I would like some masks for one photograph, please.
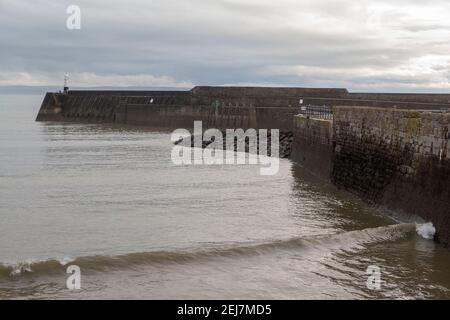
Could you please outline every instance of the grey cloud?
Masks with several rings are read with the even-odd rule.
[[[409,25],[402,27],[406,30],[413,32],[430,31],[443,29],[444,30],[450,30],[450,26],[441,25],[437,24],[431,24],[421,23],[423,24]]]
[[[400,11],[386,13],[385,19],[393,21],[394,17],[402,17],[399,24],[382,23],[383,30],[371,30],[366,23],[370,16],[369,5],[380,2],[364,0],[355,5],[353,1],[343,1],[340,6],[326,1],[241,1],[174,0],[156,1],[76,1],[82,7],[82,30],[69,32],[65,27],[67,1],[0,1],[0,73],[26,72],[32,75],[58,75],[64,72],[127,76],[146,74],[199,84],[262,83],[309,86],[322,83],[338,84],[343,82],[334,69],[355,71],[344,82],[349,87],[373,86],[375,82],[392,83],[393,89],[407,85],[429,86],[427,82],[414,77],[400,81],[406,75],[399,75],[399,78],[354,76],[358,70],[368,69],[389,74],[409,61],[428,55],[444,55],[449,49],[445,39],[410,38],[402,34],[389,34],[400,27],[410,31],[427,29],[430,33],[441,25],[412,24]],[[320,67],[325,73],[318,75],[304,75],[286,71],[297,66]],[[406,4],[421,5],[418,1],[402,0]],[[320,17],[320,23],[314,22],[314,16]],[[285,70],[276,73],[270,70]],[[299,20],[293,19],[298,14]]]

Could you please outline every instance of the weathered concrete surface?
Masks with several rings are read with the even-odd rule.
[[[66,95],[47,93],[37,119],[39,121],[54,121],[103,122],[147,126],[160,129],[191,128],[195,120],[202,120],[206,127],[215,127],[220,129],[231,128],[275,128],[286,131],[292,131],[292,116],[297,113],[298,107],[297,93],[318,94],[322,91],[324,95],[341,94],[339,90],[331,89],[251,88],[197,87],[189,91],[71,91]],[[59,96],[59,102],[53,101],[46,96]]]
[[[287,131],[292,131],[292,116],[297,114],[301,101],[305,104],[319,104],[356,106],[361,105],[381,107],[390,107],[424,109],[435,109],[450,108],[450,95],[442,94],[403,94],[381,93],[349,93],[346,89],[336,88],[280,88],[258,87],[203,87],[194,87],[191,91],[99,91],[81,90],[69,91],[67,95],[54,93],[48,93],[45,97],[37,118],[38,121],[62,121],[103,122],[150,126],[169,129],[190,126],[194,120],[203,120],[209,127],[216,126],[220,128],[240,126],[244,128],[276,128]]]
[[[450,145],[449,141],[450,121],[450,114],[422,112],[403,110],[360,107],[334,107],[334,115],[333,132],[335,145],[333,163],[332,182],[337,185],[357,194],[373,203],[385,205],[389,208],[400,210],[410,214],[416,214],[433,223],[436,227],[439,240],[445,245],[450,245]]]
[[[64,121],[64,118],[62,116],[62,107],[64,100],[64,95],[53,93],[47,93],[44,98],[39,111],[36,121]]]
[[[313,173],[326,180],[330,180],[331,176],[332,168],[333,140],[333,129],[331,120],[309,118],[302,115],[298,115],[294,117],[294,137],[291,156],[292,159],[307,168]]]

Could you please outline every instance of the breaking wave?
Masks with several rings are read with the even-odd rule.
[[[73,259],[68,258],[26,262],[15,264],[0,264],[0,278],[11,277],[22,275],[65,274],[65,266],[71,264],[77,265],[84,271],[102,271],[108,269],[125,268],[135,265],[179,264],[218,258],[236,258],[267,254],[275,251],[286,250],[317,250],[322,255],[340,250],[357,250],[364,249],[366,245],[380,242],[393,241],[406,237],[416,232],[416,224],[398,224],[328,235],[309,237],[299,237],[282,240],[249,244],[240,244],[213,248],[179,251],[167,251],[139,252],[113,256],[105,256],[101,255],[81,257]]]
[[[416,227],[417,234],[424,238],[424,239],[431,240],[434,238],[436,231],[436,230],[432,223],[431,222],[427,222],[429,223],[419,224]]]

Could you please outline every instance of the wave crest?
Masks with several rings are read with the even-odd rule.
[[[31,262],[24,262],[12,265],[0,264],[0,277],[12,277],[22,275],[37,275],[44,274],[65,273],[65,266],[71,264],[77,265],[85,271],[101,271],[107,269],[125,268],[133,265],[152,264],[164,264],[185,263],[216,258],[229,258],[267,254],[279,250],[314,250],[319,249],[320,255],[339,250],[360,250],[367,244],[388,241],[394,241],[415,233],[416,229],[415,224],[398,224],[393,225],[334,234],[303,238],[299,237],[260,243],[231,245],[214,248],[180,251],[165,251],[139,252],[113,256],[102,255],[81,257],[75,259],[65,258],[60,260],[54,259]]]

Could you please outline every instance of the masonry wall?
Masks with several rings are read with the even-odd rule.
[[[202,120],[205,128],[212,127],[220,129],[235,128],[272,128],[287,132],[294,132],[292,158],[320,176],[354,193],[371,202],[418,215],[435,224],[439,240],[446,245],[450,245],[450,145],[449,140],[450,114],[411,111],[400,108],[437,109],[448,108],[450,104],[450,95],[349,93],[344,89],[217,87],[196,87],[189,91],[71,91],[67,94],[46,93],[36,120],[43,121],[101,122],[144,126],[160,129],[192,128],[194,120]],[[305,103],[334,105],[334,120],[309,119],[298,115],[300,98]],[[376,107],[361,107],[362,104]]]
[[[349,93],[346,89],[338,88],[288,88],[266,87],[212,87],[200,86],[188,91],[143,91],[71,90],[68,94],[48,93],[45,97],[37,118],[38,121],[67,121],[125,123],[161,127],[179,127],[186,124],[186,119],[204,120],[210,118],[213,109],[215,125],[231,127],[235,124],[243,127],[250,126],[264,128],[277,128],[287,131],[292,130],[292,116],[297,113],[301,103],[308,104],[344,105],[353,106],[363,105],[381,107],[413,108],[418,109],[450,109],[450,94],[406,94],[384,93]],[[176,113],[184,119],[174,119]]]
[[[210,96],[212,89],[201,89],[184,92],[178,91],[70,91],[68,95],[63,94],[49,93],[45,97],[37,118],[38,121],[66,121],[125,124],[152,127],[150,128],[172,130],[178,128],[193,128],[193,121],[203,121],[205,127],[212,127],[220,129],[235,128],[272,128],[284,131],[292,131],[292,118],[298,111],[296,107],[289,106],[286,101],[277,96],[271,97],[242,97],[232,94],[225,95],[219,90],[216,95]],[[232,93],[236,90],[232,89]]]
[[[45,96],[42,102],[39,112],[37,116],[36,121],[62,121],[64,120],[61,114],[62,111],[63,95],[55,93],[48,92]]]
[[[330,180],[332,169],[333,139],[332,121],[328,120],[309,118],[302,115],[296,115],[294,118],[294,137],[291,156],[292,160],[307,168],[315,174],[323,179]]]
[[[360,107],[335,107],[334,112],[333,134],[335,143],[331,178],[333,183],[354,193],[373,203],[385,205],[390,208],[403,211],[410,214],[416,214],[428,221],[432,221],[436,227],[439,241],[446,245],[450,245],[450,114],[419,112],[403,110]]]

